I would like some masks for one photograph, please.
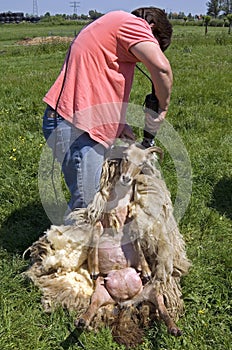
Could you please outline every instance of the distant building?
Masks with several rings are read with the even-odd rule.
[[[23,12],[9,12],[11,11],[7,12],[0,13],[0,22],[1,24],[8,23],[19,23],[23,21],[33,22],[34,23],[39,21],[40,19],[40,17],[30,16],[25,17]]]

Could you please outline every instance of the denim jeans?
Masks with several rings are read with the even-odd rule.
[[[106,148],[102,145],[91,138],[88,133],[76,128],[70,123],[58,115],[55,118],[55,111],[49,107],[47,107],[44,114],[43,121],[43,133],[48,144],[52,149],[54,155],[61,165],[65,181],[69,189],[71,196],[69,203],[69,209],[82,208],[86,207],[92,200],[99,187],[101,172],[105,154]]]

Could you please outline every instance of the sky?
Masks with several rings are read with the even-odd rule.
[[[207,0],[158,0],[154,1],[150,0],[115,0],[117,1],[101,0],[96,1],[92,0],[76,0],[77,10],[77,14],[88,14],[89,10],[96,10],[97,12],[106,13],[113,10],[124,10],[129,12],[136,8],[146,6],[155,6],[164,9],[168,12],[184,12],[187,16],[190,12],[192,15],[199,14],[206,14],[207,7],[206,6]],[[75,0],[37,0],[38,15],[43,15],[48,11],[51,15],[58,14],[73,14],[74,10],[73,5]],[[0,0],[0,12],[22,12],[30,14],[33,14],[33,0]]]

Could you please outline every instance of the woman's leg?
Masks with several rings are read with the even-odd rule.
[[[49,146],[52,148],[55,158],[60,162],[66,183],[70,191],[71,197],[69,204],[69,211],[78,208],[86,207],[92,200],[99,187],[102,165],[104,161],[104,156],[106,150],[104,146],[91,139],[88,133],[76,128],[60,116],[55,117],[55,111],[48,107],[45,112],[43,123],[43,132]]]
[[[65,180],[69,188],[71,194],[71,198],[69,204],[70,210],[77,208],[86,207],[92,201],[95,194],[99,188],[100,179],[102,167],[106,150],[104,146],[91,139],[88,133],[76,128],[72,130],[72,140],[74,140],[71,145],[69,150],[66,155],[62,166],[62,170],[64,174]]]

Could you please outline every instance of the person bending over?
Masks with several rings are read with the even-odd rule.
[[[49,146],[53,149],[54,155],[62,165],[62,171],[71,195],[69,203],[69,210],[86,207],[92,200],[99,187],[99,182],[105,154],[107,150],[114,142],[116,138],[136,139],[131,128],[126,122],[126,111],[133,80],[135,66],[137,62],[142,62],[149,71],[159,103],[158,117],[155,119],[146,113],[145,124],[149,131],[155,133],[164,119],[168,110],[173,80],[171,66],[163,52],[171,45],[172,27],[164,11],[155,7],[138,8],[130,13],[122,11],[115,11],[109,12],[82,29],[70,46],[65,61],[58,77],[43,99],[47,106],[43,119],[43,132]]]

